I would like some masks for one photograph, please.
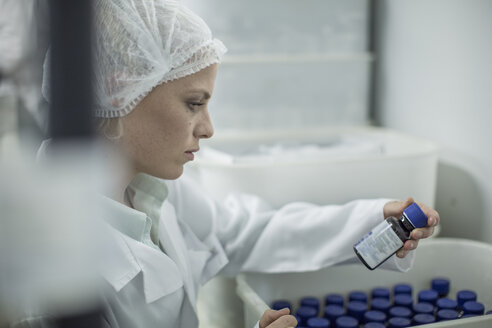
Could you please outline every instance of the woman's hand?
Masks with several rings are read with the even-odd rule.
[[[426,238],[432,235],[434,231],[434,227],[439,224],[440,218],[439,213],[435,210],[421,203],[416,202],[422,210],[428,219],[426,227],[414,229],[410,234],[411,239],[405,242],[403,248],[399,250],[396,254],[399,258],[403,258],[407,255],[409,251],[416,249],[418,245],[418,241],[421,239]],[[399,218],[402,214],[404,209],[410,205],[414,202],[413,198],[409,198],[404,201],[392,201],[385,204],[383,211],[385,218],[391,216]]]
[[[282,328],[297,327],[297,321],[294,316],[288,314],[291,312],[288,308],[284,308],[284,309],[276,311],[277,310],[266,310],[260,320],[259,325],[260,328]]]

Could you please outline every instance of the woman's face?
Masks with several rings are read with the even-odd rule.
[[[119,142],[128,158],[135,173],[143,172],[164,179],[176,179],[183,173],[183,164],[194,159],[193,153],[199,150],[199,140],[205,138],[210,138],[213,134],[213,129],[208,110],[208,102],[213,92],[217,71],[218,64],[214,64],[192,75],[162,84],[149,93],[136,107],[132,112],[122,118],[123,128],[123,135]]]

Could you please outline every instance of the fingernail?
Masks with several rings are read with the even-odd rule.
[[[435,219],[432,217],[431,216],[428,220],[428,224],[429,226],[433,226],[435,223]]]
[[[423,232],[421,231],[417,231],[414,235],[415,238],[417,239],[422,238],[423,234]]]

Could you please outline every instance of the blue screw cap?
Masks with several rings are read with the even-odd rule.
[[[426,302],[435,305],[438,298],[438,294],[436,291],[432,290],[423,290],[418,293],[418,302]]]
[[[300,301],[300,306],[312,307],[313,308],[317,311],[318,314],[320,306],[320,302],[316,297],[308,296],[307,297],[303,297]]]
[[[465,302],[470,301],[476,301],[477,299],[477,295],[474,291],[468,290],[462,290],[457,293],[457,299],[459,307],[462,307]]]
[[[348,316],[341,316],[343,317],[339,317],[336,321],[336,328],[358,328],[359,322],[358,324],[358,320],[352,317]]]
[[[417,303],[413,305],[413,311],[417,314],[432,314],[434,311],[434,307],[432,304],[424,302],[420,302],[422,303]]]
[[[383,312],[388,313],[388,311],[391,306],[390,301],[386,299],[382,298],[376,298],[371,301],[371,309]]]
[[[436,305],[438,309],[439,310],[444,309],[457,310],[458,306],[458,305],[457,301],[447,298],[442,298],[437,300]]]
[[[307,327],[310,328],[330,328],[330,321],[324,318],[311,318],[307,320]]]
[[[349,293],[349,302],[352,301],[368,302],[367,301],[367,297],[366,293],[365,293],[361,291],[353,291]]]
[[[362,321],[364,313],[367,311],[367,304],[362,302],[354,301],[348,303],[347,308],[347,315],[355,318],[360,321]]]
[[[367,323],[372,322],[376,322],[385,323],[387,317],[386,314],[380,311],[370,310],[372,311],[369,311],[365,312],[364,317],[364,322]]]
[[[463,304],[463,313],[466,314],[475,314],[480,315],[484,314],[484,311],[485,309],[483,304],[479,302],[473,301],[468,301]]]
[[[459,315],[459,314],[457,311],[448,309],[445,309],[437,311],[436,316],[438,321],[442,321],[453,320],[458,319]]]
[[[344,306],[344,297],[340,294],[329,294],[325,296],[325,306],[332,305],[337,305]]]
[[[435,322],[435,319],[433,315],[429,314],[418,314],[413,317],[413,324],[416,325],[421,325]]]
[[[395,318],[391,318],[388,322],[388,328],[403,328],[410,327],[411,325],[411,320],[407,318],[397,317],[393,317]]]
[[[443,278],[436,278],[431,281],[431,289],[432,289],[438,292],[439,296],[442,296],[440,297],[447,295],[449,292],[450,287],[450,283],[449,279]]]
[[[387,288],[381,287],[377,287],[379,288],[374,288],[372,291],[372,298],[385,298],[389,300],[390,298],[390,290]]]
[[[426,226],[427,224],[427,217],[424,213],[416,203],[411,204],[411,205],[404,209],[403,213],[410,221],[415,228],[421,228]]]
[[[272,303],[271,308],[274,310],[280,310],[284,308],[289,308],[289,309],[292,314],[292,305],[289,301],[285,300],[277,300]]]
[[[407,294],[411,295],[412,293],[412,286],[408,284],[396,284],[393,289],[394,294],[395,296],[399,294]]]
[[[362,327],[365,328],[385,328],[387,327],[383,324],[378,322],[369,322],[371,323],[367,323]]]
[[[399,306],[411,308],[413,303],[413,298],[408,294],[396,294],[394,298],[394,304],[395,306]]]
[[[408,307],[404,307],[396,306],[397,307],[392,307],[389,311],[389,316],[392,317],[396,317],[411,318],[412,316],[412,312]]]

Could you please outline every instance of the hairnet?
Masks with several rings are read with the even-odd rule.
[[[210,29],[200,17],[174,0],[94,0],[95,25],[94,66],[95,116],[108,118],[124,116],[133,110],[138,103],[155,87],[163,83],[190,75],[220,61],[226,49],[220,40],[213,39]],[[46,60],[44,69],[43,94],[49,101],[49,60]]]

